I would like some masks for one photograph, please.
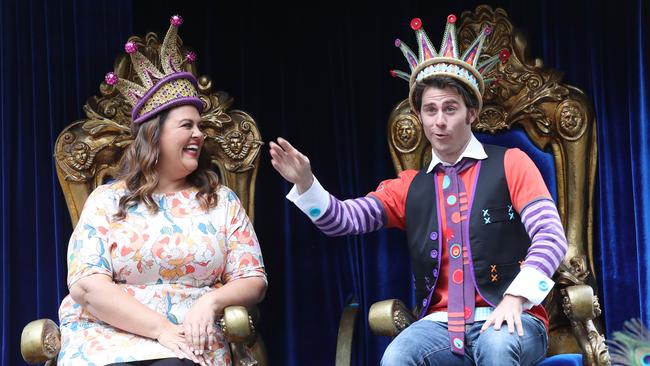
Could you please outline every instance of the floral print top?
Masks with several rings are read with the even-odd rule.
[[[164,315],[173,323],[182,324],[186,313],[200,296],[233,280],[249,277],[266,278],[260,247],[251,222],[235,193],[223,185],[218,189],[218,205],[208,211],[202,210],[196,197],[197,190],[189,189],[173,193],[152,195],[160,207],[159,213],[151,214],[143,203],[129,209],[124,220],[116,221],[111,217],[117,212],[119,199],[127,192],[123,181],[100,186],[92,192],[87,200],[79,221],[70,239],[67,256],[69,288],[80,279],[93,274],[106,274],[127,293],[150,308]],[[119,362],[175,357],[174,353],[154,340],[125,332],[95,318],[68,295],[61,304],[59,313],[62,342],[57,365],[102,365]],[[231,365],[231,356],[223,334],[217,326],[218,348],[204,355],[211,365]]]

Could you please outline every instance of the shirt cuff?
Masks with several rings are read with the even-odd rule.
[[[323,188],[315,176],[313,182],[309,189],[301,194],[298,193],[297,185],[294,185],[290,192],[285,197],[292,202],[314,222],[324,215],[329,205],[330,200],[329,193]]]
[[[554,286],[554,281],[548,277],[542,272],[530,267],[523,267],[519,274],[515,278],[505,292],[505,294],[524,297],[527,301],[522,305],[526,311],[536,305],[539,305],[543,301]]]

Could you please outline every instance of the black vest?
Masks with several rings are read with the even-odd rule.
[[[491,145],[484,145],[488,158],[480,161],[480,166],[474,186],[473,199],[469,206],[470,212],[469,234],[472,270],[472,275],[480,296],[493,306],[498,305],[506,289],[520,271],[520,264],[525,258],[531,242],[518,214],[513,208],[506,179],[504,165],[504,155],[507,148]],[[423,169],[414,178],[409,188],[406,201],[406,227],[418,308],[428,308],[439,276],[441,251],[442,246],[437,201],[437,184],[434,171],[428,174]],[[470,280],[466,273],[466,280]]]

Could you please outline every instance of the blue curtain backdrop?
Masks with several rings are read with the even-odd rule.
[[[235,107],[249,112],[257,119],[264,141],[284,135],[309,157],[316,175],[328,190],[342,199],[363,195],[394,174],[386,144],[386,121],[392,107],[407,95],[407,84],[388,76],[388,69],[407,67],[402,55],[392,44],[396,37],[412,43],[414,36],[408,25],[411,17],[421,17],[435,44],[440,41],[447,14],[473,10],[480,2],[506,9],[513,23],[528,34],[530,56],[543,58],[547,66],[564,71],[566,82],[584,90],[594,101],[598,122],[598,182],[596,222],[596,249],[601,301],[607,333],[621,329],[623,320],[637,316],[650,326],[649,270],[650,198],[648,115],[648,71],[643,68],[650,60],[649,4],[644,0],[620,2],[588,1],[488,1],[420,2],[414,1],[357,3],[334,1],[322,5],[282,4],[248,0],[235,2],[84,1],[53,1],[2,2],[0,45],[2,138],[2,262],[2,365],[22,365],[19,350],[20,331],[26,322],[41,317],[56,318],[57,305],[65,294],[65,248],[72,229],[54,171],[52,151],[55,138],[65,125],[82,117],[81,105],[94,93],[130,33],[165,32],[170,14],[179,13],[186,18],[179,35],[198,53],[198,70],[211,76],[216,90],[225,90],[235,98]],[[262,243],[270,284],[260,324],[273,365],[333,365],[340,310],[354,298],[360,303],[356,365],[375,365],[389,340],[370,334],[365,319],[371,302],[394,297],[410,300],[410,274],[403,233],[391,229],[360,237],[326,238],[283,196],[290,188],[273,170],[265,147],[257,183],[255,228]]]
[[[0,285],[2,365],[23,365],[19,347],[21,331],[27,322],[43,317],[57,319],[58,304],[67,293],[65,256],[71,225],[66,206],[56,175],[52,156],[55,139],[67,124],[82,117],[82,106],[90,95],[98,93],[99,82],[107,70],[112,68],[114,56],[131,32],[132,3],[128,1],[17,0],[0,2],[0,55],[1,75],[0,79],[1,151],[1,230]]]

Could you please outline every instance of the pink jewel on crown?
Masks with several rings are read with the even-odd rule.
[[[181,16],[179,15],[173,15],[170,19],[171,26],[172,25],[176,27],[180,26],[183,22],[183,20]]]
[[[119,79],[115,73],[114,72],[110,72],[106,74],[105,79],[106,83],[113,86],[113,85],[117,84],[117,83]]]
[[[190,63],[191,63],[195,62],[197,57],[196,53],[190,51],[186,53],[185,59]]]
[[[131,54],[135,53],[138,49],[136,43],[131,41],[130,41],[126,43],[124,48],[127,54]]]

